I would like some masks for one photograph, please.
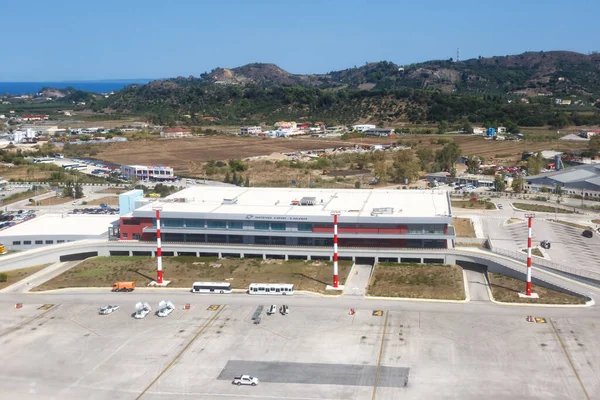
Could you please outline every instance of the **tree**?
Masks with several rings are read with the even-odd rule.
[[[396,152],[394,156],[394,161],[393,165],[394,171],[394,181],[397,183],[405,183],[407,179],[409,183],[419,178],[419,163],[414,160],[413,154],[411,150],[402,150]]]
[[[469,173],[473,174],[477,174],[479,171],[480,165],[480,161],[478,157],[474,156],[469,156],[466,161],[467,171]]]
[[[527,160],[526,167],[527,171],[530,176],[539,174],[544,166],[545,163],[543,157],[541,153],[537,153],[536,155],[530,156]]]
[[[357,189],[360,189],[361,185],[361,182],[359,181],[355,181],[354,187]]]
[[[62,191],[62,196],[65,197],[73,197],[74,193],[73,194],[72,182],[68,181],[65,184],[65,186]]]
[[[523,176],[520,174],[516,174],[513,179],[512,184],[511,182],[511,187],[514,193],[521,193],[523,190],[523,182],[524,184]]]
[[[437,151],[435,159],[439,164],[441,169],[445,171],[450,171],[454,166],[457,160],[461,155],[461,150],[459,146],[454,142],[450,142],[444,146],[441,150]]]
[[[428,148],[422,148],[418,150],[417,151],[417,156],[420,160],[421,170],[426,170],[427,166],[432,163],[435,159],[435,155],[434,151],[430,148],[426,147]]]
[[[473,134],[473,130],[472,126],[469,121],[465,119],[462,123],[461,127],[464,132],[468,134]]]
[[[74,197],[77,199],[83,198],[84,196],[82,185],[78,183],[74,185]]]
[[[449,128],[449,125],[447,121],[441,121],[438,125],[438,132],[439,134],[443,134],[447,132]]]
[[[230,174],[228,170],[225,175],[224,182],[226,183],[230,183]]]
[[[505,179],[504,175],[496,175],[494,180],[495,188],[496,192],[504,192],[506,188]]]
[[[595,158],[600,151],[600,135],[596,135],[592,136],[589,142],[588,147],[592,157]]]
[[[250,185],[249,176],[246,176],[245,181],[244,187],[245,185],[245,187],[249,187]]]
[[[236,172],[234,171],[232,175],[232,182],[234,185],[238,185],[238,178]]]

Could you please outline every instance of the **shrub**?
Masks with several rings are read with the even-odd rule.
[[[8,278],[8,277],[7,273],[0,273],[0,282],[7,282]]]

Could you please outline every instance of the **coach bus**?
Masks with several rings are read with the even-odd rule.
[[[249,284],[248,294],[258,295],[262,294],[285,295],[293,295],[294,291],[294,284],[275,284],[253,283]]]
[[[194,282],[191,291],[193,293],[210,293],[225,294],[232,293],[232,288],[230,283],[224,282]]]

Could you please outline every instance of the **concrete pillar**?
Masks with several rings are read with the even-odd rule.
[[[262,256],[263,260],[266,260],[267,259],[266,254],[263,254]]]
[[[240,259],[243,259],[244,258],[244,254],[242,253],[240,253]]]
[[[289,258],[288,254],[285,254],[285,261],[288,261],[289,259]]]
[[[311,256],[309,255],[307,255],[307,260],[310,261],[311,260]]]
[[[222,252],[218,252],[218,257],[219,259],[224,258],[222,256]]]

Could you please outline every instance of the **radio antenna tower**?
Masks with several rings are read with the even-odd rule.
[[[457,49],[456,62],[459,62],[460,60],[460,49],[458,46]]]

